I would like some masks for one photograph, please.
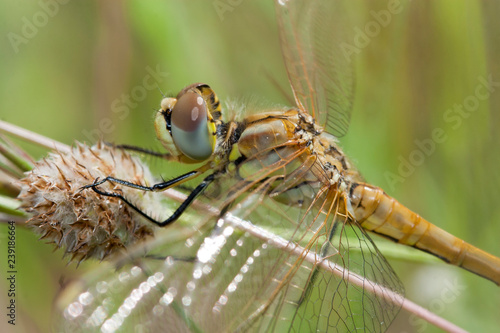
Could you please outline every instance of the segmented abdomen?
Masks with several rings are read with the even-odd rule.
[[[355,217],[362,227],[375,233],[386,236],[399,243],[414,247],[432,254],[451,264],[462,267],[474,273],[489,279],[500,286],[500,259],[481,250],[452,235],[430,223],[417,214],[413,212],[388,195],[381,189],[368,184],[358,183],[351,186],[350,195],[351,203]]]

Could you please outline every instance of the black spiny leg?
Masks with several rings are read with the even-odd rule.
[[[120,184],[129,187],[145,191],[154,191],[152,192],[162,191],[174,186],[178,185],[195,176],[199,175],[199,171],[192,171],[187,173],[168,181],[163,182],[155,184],[152,186],[145,186],[137,184],[127,181],[119,179],[109,176],[101,180],[98,178],[96,178],[93,184],[87,185],[82,187],[81,189],[91,188],[95,190],[97,185],[98,186],[108,181]]]
[[[115,177],[107,177],[100,181],[96,179],[93,184],[87,185],[80,189],[92,188],[98,194],[105,196],[118,198],[124,202],[142,216],[158,226],[162,227],[167,225],[176,221],[195,199],[214,179],[213,175],[208,176],[197,186],[170,217],[163,221],[157,221],[145,213],[140,209],[130,202],[122,195],[117,193],[103,191],[97,187],[107,181],[118,183],[124,186],[146,191],[162,191],[179,184],[200,174],[200,171],[192,171],[173,179],[165,182],[159,183],[149,187],[114,178]]]
[[[152,156],[157,157],[163,158],[168,160],[172,159],[176,159],[169,153],[164,153],[132,145],[124,144],[122,144],[116,145],[110,142],[105,141],[104,144],[111,147],[119,149],[122,149]]]
[[[116,145],[114,146],[115,148],[124,149],[128,151],[132,151],[144,154],[167,159],[172,156],[171,154],[167,153],[162,153],[148,149],[143,148],[131,145],[123,144],[119,144],[121,145]]]

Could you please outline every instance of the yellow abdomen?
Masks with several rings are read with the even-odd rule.
[[[363,228],[388,237],[400,243],[417,248],[432,254],[451,264],[461,267],[486,278],[500,285],[500,259],[481,250],[452,235],[430,223],[417,214],[413,212],[385,193],[382,189],[366,184],[361,183],[353,185],[351,192],[351,202],[354,212],[355,218]]]

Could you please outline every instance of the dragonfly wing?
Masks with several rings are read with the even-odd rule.
[[[224,215],[225,223],[245,232],[245,236],[257,242],[253,248],[258,257],[250,256],[260,269],[258,274],[248,276],[247,285],[241,284],[243,291],[249,295],[239,294],[244,299],[252,299],[253,304],[247,304],[243,317],[247,319],[238,324],[237,329],[262,332],[283,331],[353,332],[358,331],[376,332],[383,331],[389,326],[402,304],[403,287],[393,270],[370,238],[357,222],[350,218],[340,192],[329,186],[322,168],[316,160],[304,150],[285,146],[273,148],[274,153],[266,152],[267,158],[256,156],[239,166],[238,174],[245,174],[244,180],[238,181],[233,176],[231,188],[241,189],[248,185],[248,180],[253,179],[253,190],[245,190]],[[222,195],[211,202],[222,201],[225,196],[231,197],[231,192],[223,191]],[[273,154],[281,157],[277,159],[269,158]],[[236,223],[229,222],[237,216]]]
[[[309,292],[304,300],[304,304],[300,310],[303,315],[297,315],[294,325],[295,331],[352,332],[384,332],[389,326],[401,308],[404,291],[401,283],[389,265],[364,230],[355,223],[345,223],[344,218],[337,216],[337,229],[334,233],[331,241],[325,241],[322,245],[323,252],[322,256],[326,258],[315,271],[308,287]],[[335,268],[336,272],[332,272],[331,267]]]
[[[266,156],[255,156],[238,165],[233,172],[218,176],[213,185],[175,224],[161,230],[152,241],[131,250],[131,256],[91,273],[62,296],[62,307],[61,330],[100,330],[104,332],[165,330],[174,332],[293,331],[379,331],[388,326],[400,307],[402,288],[395,274],[370,239],[354,221],[349,221],[338,192],[325,184],[320,165],[303,149],[284,145],[265,152]],[[223,213],[213,214],[214,207],[222,207]],[[144,258],[146,253],[158,259]]]
[[[353,54],[352,49],[353,39],[351,35],[353,20],[348,16],[351,12],[348,2],[336,1],[318,1],[276,0],[276,5],[282,51],[288,75],[297,105],[302,110],[309,113],[334,136],[341,137],[346,133],[349,125],[353,101],[355,83]]]
[[[237,330],[263,332],[285,331],[300,332],[376,332],[385,331],[401,308],[403,287],[390,266],[363,229],[355,222],[346,220],[345,215],[339,213],[338,202],[325,207],[334,194],[326,190],[307,207],[290,207],[265,196],[244,202],[226,214],[226,219],[230,221],[229,215],[235,214],[246,218],[235,221],[234,226],[246,231],[244,236],[259,240],[252,255],[258,254],[258,258],[250,256],[260,271],[256,276],[249,275],[247,285],[241,284],[244,300],[252,299],[253,303],[243,317],[249,318],[237,325]],[[320,213],[325,208],[331,213]]]

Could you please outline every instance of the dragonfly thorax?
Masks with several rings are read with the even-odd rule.
[[[357,172],[352,170],[349,163],[342,152],[337,146],[336,137],[324,132],[322,128],[315,123],[312,117],[295,108],[287,111],[273,111],[250,116],[240,123],[234,123],[233,128],[238,131],[239,137],[232,147],[231,156],[237,149],[237,154],[228,160],[229,165],[238,164],[230,169],[235,171],[240,179],[260,179],[255,184],[256,189],[264,182],[268,182],[270,186],[262,187],[278,201],[300,206],[309,204],[315,193],[312,189],[328,188],[333,187],[345,192],[351,182],[359,178]],[[224,132],[223,141],[230,142],[229,137],[234,137],[229,130]]]

